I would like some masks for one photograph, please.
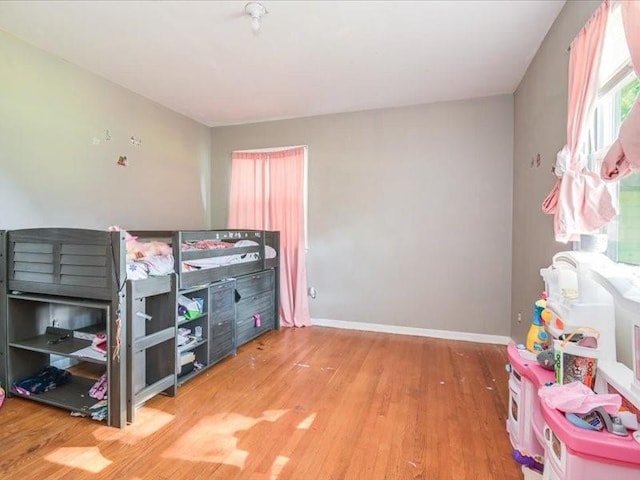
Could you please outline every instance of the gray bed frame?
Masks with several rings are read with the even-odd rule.
[[[108,425],[121,427],[134,420],[136,408],[157,393],[176,394],[175,341],[177,291],[271,268],[276,270],[276,289],[275,316],[278,329],[278,268],[280,251],[279,232],[247,230],[173,231],[130,231],[142,241],[162,240],[172,244],[176,274],[144,280],[126,281],[126,249],[125,232],[62,228],[21,229],[0,232],[0,363],[0,381],[9,395],[11,382],[43,366],[49,355],[68,352],[57,352],[55,347],[44,347],[55,323],[51,318],[39,318],[32,327],[27,326],[31,302],[38,306],[47,305],[95,309],[105,312],[108,343],[106,370],[108,377]],[[181,272],[182,261],[188,260],[260,252],[259,260],[209,269]],[[217,250],[182,250],[183,242],[213,239],[234,243],[242,239],[254,240],[258,245]],[[74,410],[82,410],[73,400],[65,397],[62,387],[54,396],[31,395],[27,398]],[[265,244],[277,251],[277,259],[265,259]],[[153,319],[145,323],[145,315]]]

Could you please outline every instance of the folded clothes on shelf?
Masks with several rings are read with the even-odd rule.
[[[24,395],[38,394],[43,393],[65,384],[70,380],[71,373],[65,370],[59,369],[53,366],[47,366],[35,374],[17,381],[12,386],[12,390],[17,393]]]

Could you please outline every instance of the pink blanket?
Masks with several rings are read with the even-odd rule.
[[[621,404],[621,397],[617,394],[596,394],[587,386],[579,382],[572,382],[572,383],[561,385],[555,384],[549,387],[541,388],[538,392],[539,397],[550,407],[565,412],[584,414],[598,407],[602,407],[610,414],[616,414],[620,408]]]

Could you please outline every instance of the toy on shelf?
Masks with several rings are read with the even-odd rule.
[[[550,312],[547,311],[546,292],[542,292],[540,299],[535,302],[533,319],[527,335],[526,343],[526,347],[530,352],[537,353],[541,352],[549,348],[549,336],[545,328],[545,319],[547,322],[550,317]]]

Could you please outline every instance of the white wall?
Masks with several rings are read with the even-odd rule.
[[[513,141],[513,104],[511,95],[465,101],[325,116],[212,129],[212,157],[213,227],[225,227],[232,150],[308,144],[309,148],[309,242],[308,265],[309,285],[318,288],[317,300],[310,300],[313,318],[502,335],[509,335],[511,267],[511,236]]]
[[[118,223],[126,228],[196,228],[225,227],[230,157],[231,150],[287,145],[309,144],[309,283],[318,289],[318,298],[310,304],[315,318],[503,335],[508,334],[510,306],[513,103],[511,96],[337,115],[233,127],[209,129],[77,67],[0,32],[0,228],[44,227],[49,226],[99,228]],[[116,166],[119,154],[129,156],[129,167]],[[143,139],[140,149],[127,143],[131,135]],[[105,141],[105,129],[111,130],[112,140]],[[214,191],[209,200],[209,178]]]
[[[103,229],[115,223],[127,228],[202,228],[208,226],[210,217],[210,132],[208,128],[67,62],[33,47],[0,31],[0,229],[59,226]],[[127,155],[130,165],[125,168],[116,165],[119,155]],[[142,139],[141,148],[129,145],[131,135]],[[104,140],[106,129],[111,131],[111,141]],[[94,146],[93,137],[101,141]]]

